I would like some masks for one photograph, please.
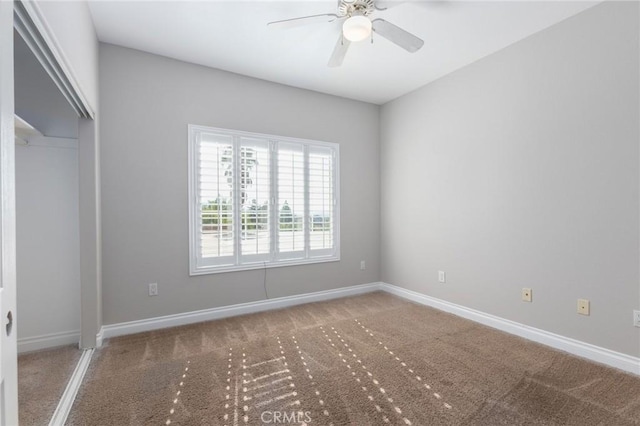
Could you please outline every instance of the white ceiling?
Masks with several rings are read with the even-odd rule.
[[[89,1],[98,37],[101,41],[292,86],[378,104],[387,102],[588,8],[599,1],[523,1],[465,2],[452,0],[408,2],[374,14],[374,18],[383,18],[421,37],[426,42],[422,49],[412,54],[375,35],[373,45],[368,40],[352,44],[342,67],[329,69],[326,65],[340,33],[340,23],[318,23],[285,30],[266,27],[267,22],[310,15],[336,12],[338,0],[308,1],[234,1]]]

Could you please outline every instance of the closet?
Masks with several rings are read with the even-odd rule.
[[[80,264],[79,239],[78,116],[27,44],[16,31],[14,38],[16,211],[17,309],[20,315],[17,326],[19,355],[18,360],[19,414],[21,424],[48,424],[55,410],[81,354],[78,344],[80,337]]]

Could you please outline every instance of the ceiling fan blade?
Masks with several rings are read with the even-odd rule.
[[[315,23],[328,22],[332,22],[339,17],[334,14],[321,14],[319,15],[314,15],[303,17],[289,19],[271,22],[267,24],[269,27],[278,28],[291,28],[303,25]]]
[[[333,52],[329,60],[328,65],[330,67],[337,67],[341,66],[343,62],[348,49],[350,44],[350,41],[344,38],[341,33],[337,42]]]
[[[415,52],[423,46],[424,42],[423,40],[391,23],[382,19],[376,19],[372,21],[373,30],[380,35],[411,53]]]

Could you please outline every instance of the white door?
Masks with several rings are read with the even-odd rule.
[[[0,171],[0,425],[14,426],[18,424],[17,368],[16,309],[16,253],[15,244],[16,240],[15,215],[15,151],[14,128],[14,90],[13,67],[13,1],[0,1]]]

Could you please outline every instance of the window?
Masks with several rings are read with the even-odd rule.
[[[339,146],[335,144],[189,125],[190,275],[339,260]]]

